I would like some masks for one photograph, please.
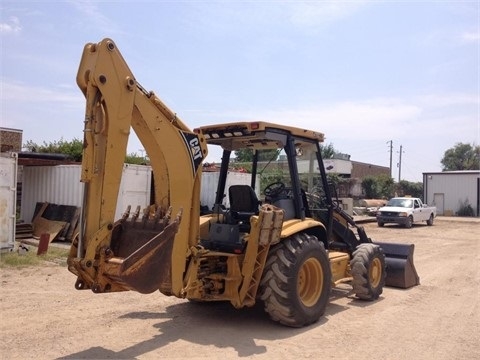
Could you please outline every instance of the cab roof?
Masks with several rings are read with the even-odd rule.
[[[295,142],[300,144],[304,142],[308,143],[324,141],[324,134],[319,132],[283,125],[260,121],[253,122],[241,122],[218,124],[203,126],[194,131],[203,136],[207,144],[218,145],[225,149],[232,150],[236,150],[244,148],[260,149],[281,148],[285,146],[286,135],[291,134],[296,138]]]

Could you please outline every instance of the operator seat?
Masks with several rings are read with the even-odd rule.
[[[241,232],[250,232],[250,217],[254,215],[258,215],[260,202],[257,197],[257,196],[252,187],[245,185],[232,185],[229,189],[230,212],[232,220],[239,223]]]

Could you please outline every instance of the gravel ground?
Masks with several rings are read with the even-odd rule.
[[[480,359],[479,307],[480,299],[480,223],[478,219],[436,218],[434,226],[416,225],[411,230],[393,226],[377,227],[375,223],[364,223],[367,234],[375,241],[415,243],[415,263],[422,284],[409,289],[386,288],[378,301],[365,302],[355,299],[347,285],[333,291],[325,316],[317,323],[303,329],[292,329],[272,323],[264,313],[261,305],[246,309],[235,310],[228,304],[197,304],[156,293],[145,295],[132,292],[108,294],[94,294],[90,291],[78,291],[74,289],[75,277],[64,267],[52,264],[33,268],[1,269],[0,324],[0,358],[5,359],[155,359],[161,358],[180,359],[225,359],[249,357],[263,359],[297,359],[310,358],[335,359]]]

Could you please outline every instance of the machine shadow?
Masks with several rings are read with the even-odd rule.
[[[314,327],[323,325],[329,320],[324,316],[316,323],[303,328],[292,328],[280,325],[270,320],[260,303],[252,308],[234,309],[229,302],[197,303],[185,301],[168,307],[162,312],[139,311],[127,313],[118,318],[123,319],[150,319],[159,320],[153,326],[158,330],[159,334],[118,351],[114,351],[101,346],[94,346],[88,349],[65,356],[57,359],[103,359],[107,358],[122,359],[133,359],[144,354],[155,351],[171,343],[181,340],[195,344],[207,346],[214,346],[220,349],[235,349],[237,357],[247,357],[266,353],[267,349],[264,345],[257,345],[256,340],[279,340],[289,338],[305,332]],[[183,356],[188,357],[187,353]]]
[[[229,302],[217,302],[199,303],[187,301],[169,306],[162,312],[139,311],[127,313],[119,317],[119,319],[146,320],[159,320],[153,326],[158,330],[159,334],[118,351],[113,351],[101,346],[95,346],[88,349],[59,358],[60,359],[103,359],[107,358],[124,359],[133,359],[144,354],[155,351],[171,343],[181,340],[195,344],[207,346],[214,346],[220,349],[234,349],[239,357],[247,357],[266,353],[267,349],[264,345],[257,345],[256,340],[278,340],[290,338],[316,327],[321,326],[328,322],[329,317],[341,312],[348,310],[350,306],[369,306],[375,302],[367,302],[355,299],[350,288],[333,289],[325,313],[317,323],[303,328],[292,328],[283,326],[271,321],[263,309],[263,305],[259,303],[252,308],[234,309]],[[339,305],[334,301],[341,298],[347,298],[351,300],[347,305]],[[186,358],[189,354],[184,354]]]

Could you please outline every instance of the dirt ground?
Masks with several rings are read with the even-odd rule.
[[[333,291],[325,316],[317,323],[302,329],[287,328],[270,321],[261,306],[237,311],[227,304],[194,304],[158,293],[142,295],[136,293],[94,294],[90,291],[78,291],[74,289],[75,277],[63,267],[54,265],[23,269],[1,269],[0,324],[0,358],[5,359],[204,359],[223,359],[251,357],[261,359],[301,359],[305,358],[338,359],[480,359],[480,285],[480,223],[438,218],[433,226],[419,225],[406,229],[393,226],[378,229],[375,223],[364,224],[368,235],[374,240],[415,244],[415,263],[422,285],[405,290],[386,287],[378,302],[365,302],[356,300],[347,287]]]

